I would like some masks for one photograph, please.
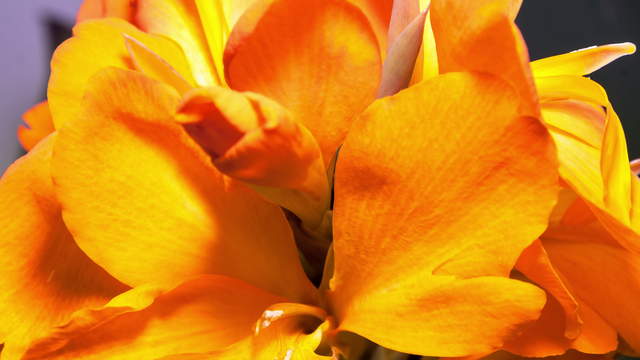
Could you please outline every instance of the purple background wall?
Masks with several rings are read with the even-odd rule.
[[[55,26],[55,21],[72,24],[81,0],[1,0],[0,5],[0,173],[21,153],[14,131],[21,122],[21,114],[32,105],[44,99],[44,90],[48,76],[48,59],[50,55],[51,40],[52,34],[50,28]]]

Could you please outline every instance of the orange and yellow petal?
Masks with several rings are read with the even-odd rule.
[[[102,308],[79,312],[66,324],[54,330],[31,345],[24,360],[46,359],[50,360],[63,359],[132,359],[154,359],[181,353],[219,352],[252,335],[257,321],[265,309],[283,299],[238,280],[214,275],[204,275],[184,282],[176,287],[157,287],[145,286],[134,289],[115,298]],[[226,360],[234,357],[221,357]]]
[[[26,155],[11,166],[0,181],[0,266],[2,273],[0,280],[0,343],[4,343],[2,359],[19,359],[25,348],[33,339],[43,335],[50,328],[68,321],[72,313],[85,307],[101,306],[114,296],[129,288],[118,282],[88,258],[78,247],[62,221],[60,206],[55,196],[50,171],[50,160],[55,134],[43,140]]]
[[[329,206],[330,194],[328,181],[321,152],[316,140],[306,128],[294,120],[290,112],[272,100],[254,93],[239,93],[228,89],[211,87],[194,90],[185,96],[179,110],[182,125],[190,135],[211,157],[215,166],[224,174],[248,184],[267,199],[292,211],[311,229],[318,228]]]
[[[210,273],[232,276],[291,299],[312,301],[313,289],[303,273],[288,224],[280,208],[267,203],[245,186],[221,174],[211,163],[209,158],[175,121],[174,115],[181,98],[173,88],[131,71],[112,69],[103,71],[92,79],[86,93],[81,115],[60,130],[53,158],[53,171],[57,193],[63,205],[64,219],[79,245],[89,256],[117,278],[132,286],[158,281],[178,282],[189,276]]]
[[[239,21],[231,34],[225,53],[225,70],[230,87],[236,90],[256,92],[273,99],[292,112],[295,120],[306,126],[316,138],[321,148],[325,164],[329,163],[345,136],[353,119],[374,99],[380,76],[380,54],[375,36],[366,18],[359,9],[345,1],[331,0],[272,0],[259,3],[249,9]]]
[[[587,48],[560,55],[549,57],[531,62],[532,73],[536,77],[558,76],[565,75],[574,75],[578,76],[587,75],[599,69],[623,56],[635,53],[635,45],[631,43],[619,43]]]
[[[554,267],[541,241],[537,241],[526,249],[515,267],[531,281],[537,284],[547,291],[547,302],[539,319],[521,333],[508,341],[502,348],[512,353],[529,357],[543,357],[561,355],[569,349],[575,349],[583,352],[594,353],[609,353],[617,348],[617,332],[592,309],[580,299],[574,297],[561,275]]]
[[[211,49],[207,36],[207,25],[212,27],[208,30],[221,36],[226,26],[219,22],[220,18],[206,20],[201,18],[199,3],[205,4],[205,1],[187,0],[139,0],[136,21],[137,25],[145,32],[165,36],[177,42],[183,50],[191,69],[196,83],[200,86],[223,85],[225,80],[221,78],[222,70],[218,68],[222,58],[222,49]],[[220,1],[211,1],[209,5],[215,8],[220,6]],[[202,16],[207,15],[203,12]]]
[[[354,125],[341,151],[336,171],[334,218],[335,272],[330,284],[334,309],[349,330],[401,351],[428,355],[459,356],[473,354],[501,346],[510,331],[538,317],[545,300],[544,292],[532,285],[506,279],[520,254],[544,231],[558,192],[555,150],[547,132],[537,120],[522,116],[519,98],[507,83],[495,77],[471,73],[455,73],[434,78],[373,104]],[[484,294],[479,283],[503,295],[492,299]],[[466,326],[474,321],[483,326]],[[489,314],[505,314],[501,319]],[[434,337],[418,335],[427,333]]]
[[[26,125],[19,125],[17,132],[18,139],[23,148],[27,151],[31,150],[34,147],[43,139],[55,130],[54,129],[50,110],[47,100],[36,105],[23,114],[23,119]]]
[[[431,0],[431,20],[437,48],[438,64],[441,73],[460,71],[474,71],[490,73],[510,83],[524,100],[522,105],[528,115],[538,116],[536,91],[530,73],[528,52],[524,41],[513,20],[519,6],[519,1],[505,0],[485,0],[469,1],[447,0]]]
[[[135,69],[135,64],[125,44],[126,36],[136,39],[158,55],[169,64],[183,77],[189,81],[191,77],[191,72],[186,62],[184,54],[177,44],[168,39],[143,33],[132,25],[120,19],[111,19],[88,20],[79,24],[74,29],[74,36],[59,46],[53,56],[51,64],[52,68],[47,94],[54,124],[58,129],[67,121],[77,116],[81,107],[81,100],[89,80],[96,72],[108,67],[115,67],[125,69]]]

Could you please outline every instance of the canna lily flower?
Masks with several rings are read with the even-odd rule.
[[[472,31],[457,26],[434,32],[440,49],[450,49],[453,41],[483,40],[499,48],[511,76],[502,76],[490,60],[494,54],[480,51],[471,66],[461,63],[466,54],[447,52],[440,75],[367,106],[377,90],[380,68],[379,39],[360,9],[344,1],[278,0],[261,2],[248,9],[236,23],[222,56],[193,52],[206,45],[213,48],[210,8],[177,6],[188,2],[138,1],[136,21],[167,30],[175,23],[197,25],[177,27],[174,40],[141,32],[120,19],[85,20],[76,27],[74,39],[61,46],[54,57],[48,104],[56,130],[9,169],[0,182],[4,245],[2,290],[0,339],[5,345],[1,357],[32,359],[308,359],[356,355],[353,333],[396,351],[433,356],[462,356],[495,351],[538,318],[547,298],[539,287],[508,277],[521,253],[543,233],[558,193],[556,156],[551,137],[537,116],[529,78],[508,8],[499,1],[483,0],[477,9],[453,0],[434,0],[431,21],[440,25],[448,13],[476,19]],[[303,174],[315,174],[317,159],[326,168],[339,144],[343,145],[335,164],[332,248],[320,288],[314,288],[302,270],[291,229],[280,209],[256,195],[261,186],[276,188]],[[281,159],[296,167],[279,180],[274,171],[282,171]],[[305,191],[306,177],[301,177],[292,190]],[[476,17],[481,5],[494,11],[483,18]],[[300,145],[288,150],[272,139]],[[205,37],[188,37],[203,28]]]
[[[638,353],[638,337],[636,296],[618,296],[617,289],[622,288],[635,294],[640,286],[637,264],[640,241],[635,219],[637,178],[630,169],[624,136],[620,122],[602,88],[592,81],[583,77],[621,56],[633,53],[636,46],[626,43],[592,48],[531,62],[532,73],[540,102],[540,110],[533,108],[532,114],[539,112],[557,147],[560,173],[564,189],[548,231],[523,253],[516,266],[516,277],[536,283],[546,290],[549,299],[540,319],[518,336],[505,343],[504,348],[513,354],[504,352],[490,358],[536,357],[565,354],[566,358],[586,355],[567,349],[575,349],[583,353],[602,354],[617,350]],[[404,84],[409,84],[411,76],[428,79],[450,69],[451,64],[477,70],[483,58],[457,56],[460,50],[470,52],[480,46],[496,48],[496,38],[509,32],[486,34],[475,32],[470,43],[447,43],[447,39],[466,38],[460,34],[473,29],[475,20],[483,17],[457,19],[438,16],[439,8],[436,2],[423,31],[423,55],[413,70],[404,76]],[[494,59],[495,66],[488,64],[489,70],[509,80],[522,79],[521,67],[525,67],[526,52],[518,41],[503,43],[523,54],[521,63],[504,64]],[[403,64],[406,58],[393,58],[391,51],[384,66]],[[403,9],[418,18],[420,9],[405,2]],[[520,2],[512,1],[509,13],[511,18],[516,16]],[[451,26],[454,22],[470,25],[461,29]],[[495,18],[494,27],[501,27],[503,19]],[[531,93],[532,87],[522,90],[521,94]],[[520,36],[513,26],[511,36]],[[470,3],[467,8],[472,10],[476,5]],[[482,41],[493,36],[493,42]],[[508,51],[499,47],[498,53]],[[412,26],[405,23],[407,31]]]

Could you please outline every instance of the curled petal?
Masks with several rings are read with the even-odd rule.
[[[403,31],[392,44],[387,57],[384,63],[381,82],[378,92],[378,97],[383,97],[392,95],[407,87],[410,83],[423,40],[423,36],[427,14],[426,11],[417,16]]]
[[[179,282],[187,277],[211,273],[228,275],[297,301],[313,301],[313,289],[302,270],[290,229],[280,209],[264,201],[245,186],[223,175],[213,167],[208,157],[175,122],[174,117],[180,98],[174,89],[135,72],[109,68],[96,75],[85,95],[84,109],[79,117],[60,130],[53,159],[53,171],[57,193],[63,205],[63,216],[80,247],[93,259],[121,281],[134,286],[156,281]]]
[[[36,105],[23,114],[23,119],[27,126],[23,125],[19,126],[17,133],[18,138],[23,148],[28,151],[37,145],[41,140],[45,138],[54,131],[53,123],[49,106],[47,100]]]
[[[179,43],[183,50],[196,82],[200,86],[221,85],[223,80],[219,75],[221,70],[217,68],[218,60],[222,58],[222,49],[210,48],[207,36],[207,32],[223,37],[226,32],[226,24],[219,22],[220,18],[214,18],[216,14],[205,11],[201,15],[205,18],[202,19],[199,11],[204,5],[205,1],[185,0],[139,0],[136,22],[141,29],[146,32],[165,36]],[[215,10],[221,1],[211,0],[209,5],[215,8],[202,10]],[[212,42],[220,39],[212,37]],[[207,31],[206,26],[211,27]],[[199,2],[202,6],[198,6]]]
[[[81,106],[81,100],[90,78],[99,71],[108,67],[115,67],[123,69],[133,69],[134,65],[125,44],[125,35],[137,40],[163,59],[187,80],[191,81],[191,73],[181,49],[177,44],[168,39],[146,34],[120,19],[109,18],[82,22],[74,27],[74,36],[66,41],[56,49],[51,62],[51,75],[49,82],[47,95],[54,124],[56,128],[60,128],[65,122],[78,116]]]
[[[196,89],[187,95],[179,109],[184,127],[191,136],[211,157],[215,165],[222,173],[252,185],[257,191],[271,201],[296,213],[311,230],[320,226],[324,213],[329,209],[329,193],[328,182],[320,149],[314,138],[306,128],[294,120],[291,114],[277,103],[257,94],[248,93],[244,94],[221,88]]]
[[[134,20],[135,12],[137,8],[137,0],[84,0],[79,9],[76,18],[76,24],[88,20],[93,19],[113,17],[120,18],[129,22],[133,22]]]
[[[34,339],[45,334],[50,328],[66,322],[74,312],[85,307],[101,306],[119,293],[126,291],[128,287],[118,282],[88,258],[78,247],[62,221],[59,204],[55,196],[50,171],[50,160],[55,134],[43,140],[28,153],[9,168],[0,181],[0,267],[3,273],[0,282],[0,343],[4,343],[2,358],[12,360],[20,358],[27,345]]]
[[[623,56],[633,54],[636,49],[635,45],[631,43],[620,43],[601,46],[596,46],[538,60],[531,62],[532,73],[536,77],[557,76],[566,75],[587,75],[601,68]]]
[[[268,293],[237,280],[220,276],[205,275],[184,282],[176,287],[158,286],[142,286],[116,297],[102,308],[78,312],[68,323],[55,329],[49,334],[31,345],[24,360],[46,359],[50,360],[61,359],[154,359],[178,353],[224,351],[229,347],[252,334],[256,320],[265,308],[284,299]]]
[[[374,99],[380,76],[380,55],[375,36],[366,18],[358,8],[346,1],[332,0],[272,0],[257,3],[246,12],[236,25],[229,39],[225,53],[225,70],[230,87],[236,90],[255,92],[273,99],[292,112],[293,116],[311,131],[321,148],[325,165],[329,163],[348,130],[352,120]],[[280,42],[272,39],[285,39]]]

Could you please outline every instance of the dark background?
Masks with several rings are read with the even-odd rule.
[[[516,20],[527,42],[532,59],[537,59],[595,45],[624,42],[632,42],[640,46],[640,0],[525,0],[522,9]],[[626,132],[629,154],[632,159],[640,157],[640,54],[636,54],[624,57],[594,73],[591,78],[604,86],[615,109],[621,119]]]

